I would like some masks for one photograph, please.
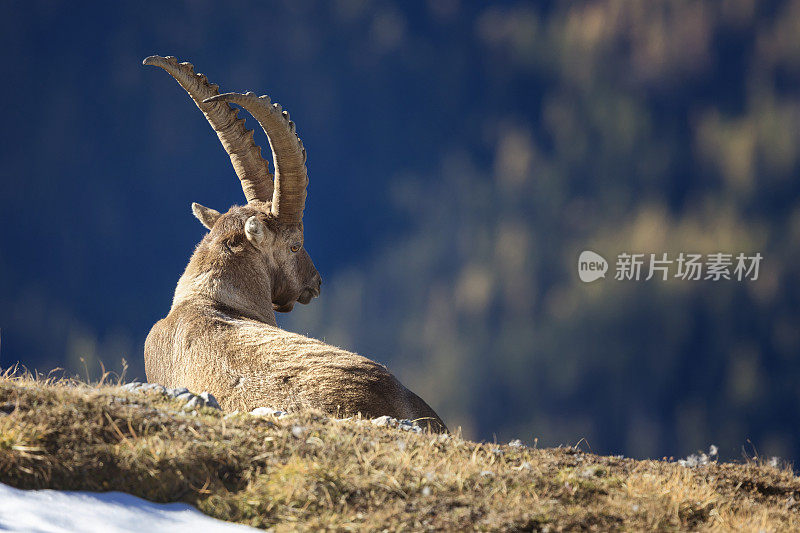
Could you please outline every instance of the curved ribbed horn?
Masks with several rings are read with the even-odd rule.
[[[252,92],[246,94],[232,93],[221,94],[204,100],[204,102],[225,102],[234,103],[241,106],[255,117],[266,133],[272,150],[275,175],[272,202],[272,211],[284,224],[299,223],[302,219],[306,195],[306,187],[308,182],[307,171],[305,166],[306,154],[303,144],[295,132],[295,125],[290,119],[288,112],[282,110],[279,104],[272,104],[268,96],[259,97]]]
[[[235,171],[240,180],[247,201],[271,201],[273,194],[273,182],[267,163],[261,156],[261,150],[253,140],[253,130],[246,129],[244,119],[237,117],[238,111],[223,101],[208,102],[210,98],[219,95],[218,85],[209,83],[205,75],[194,73],[194,67],[189,63],[179,63],[175,57],[151,56],[143,60],[143,64],[161,67],[171,75],[187,92],[205,116],[216,133],[229,156]]]

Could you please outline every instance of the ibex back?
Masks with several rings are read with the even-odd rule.
[[[148,380],[172,387],[180,386],[212,392],[224,409],[250,410],[262,406],[294,410],[315,408],[340,416],[360,414],[367,417],[387,416],[416,419],[438,431],[446,431],[444,423],[424,401],[403,386],[385,367],[359,355],[278,328],[274,312],[290,312],[297,301],[305,305],[320,294],[321,278],[304,246],[302,219],[308,182],[305,150],[287,113],[265,96],[233,93],[222,94],[203,75],[194,73],[193,66],[170,57],[151,56],[143,64],[159,66],[172,75],[197,104],[220,139],[241,182],[247,202],[246,206],[234,206],[225,214],[193,203],[192,212],[209,231],[198,245],[178,283],[169,315],[154,325],[145,342],[145,366]],[[253,140],[253,130],[247,130],[229,103],[238,104],[254,116],[266,133],[272,150],[274,179]]]

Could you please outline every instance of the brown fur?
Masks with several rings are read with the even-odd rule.
[[[338,416],[361,414],[367,417],[387,415],[397,418],[420,419],[436,431],[447,431],[444,423],[426,403],[406,388],[383,366],[356,354],[277,328],[274,311],[289,312],[296,301],[306,303],[319,294],[321,279],[305,249],[293,252],[292,247],[302,245],[302,223],[288,226],[280,223],[270,212],[270,203],[254,202],[242,207],[234,207],[224,216],[201,206],[193,206],[194,214],[211,230],[199,244],[178,284],[170,313],[152,327],[145,345],[145,364],[148,380],[170,387],[184,386],[194,391],[210,391],[225,409],[250,410],[262,406],[292,410],[316,408]]]

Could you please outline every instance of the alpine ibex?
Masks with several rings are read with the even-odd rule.
[[[316,408],[332,414],[416,419],[438,431],[446,431],[443,421],[423,400],[403,386],[385,367],[361,356],[278,328],[274,312],[290,312],[297,301],[305,305],[320,294],[321,278],[304,246],[302,219],[307,187],[306,152],[287,113],[266,96],[232,93],[222,94],[201,74],[195,74],[191,63],[178,63],[174,57],[150,56],[142,63],[163,68],[185,89],[213,127],[230,158],[243,189],[248,204],[234,207],[224,214],[198,204],[192,204],[193,213],[209,231],[196,248],[176,288],[170,313],[152,327],[144,346],[147,380],[171,387],[183,386],[195,391],[211,391],[224,409],[250,410],[262,406],[292,410]],[[268,137],[273,156],[274,180],[252,135],[229,102],[241,106],[257,120]]]

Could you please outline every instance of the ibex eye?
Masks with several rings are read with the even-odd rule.
[[[294,244],[296,245],[292,245],[290,248],[293,253],[297,253],[301,247],[299,244]]]

